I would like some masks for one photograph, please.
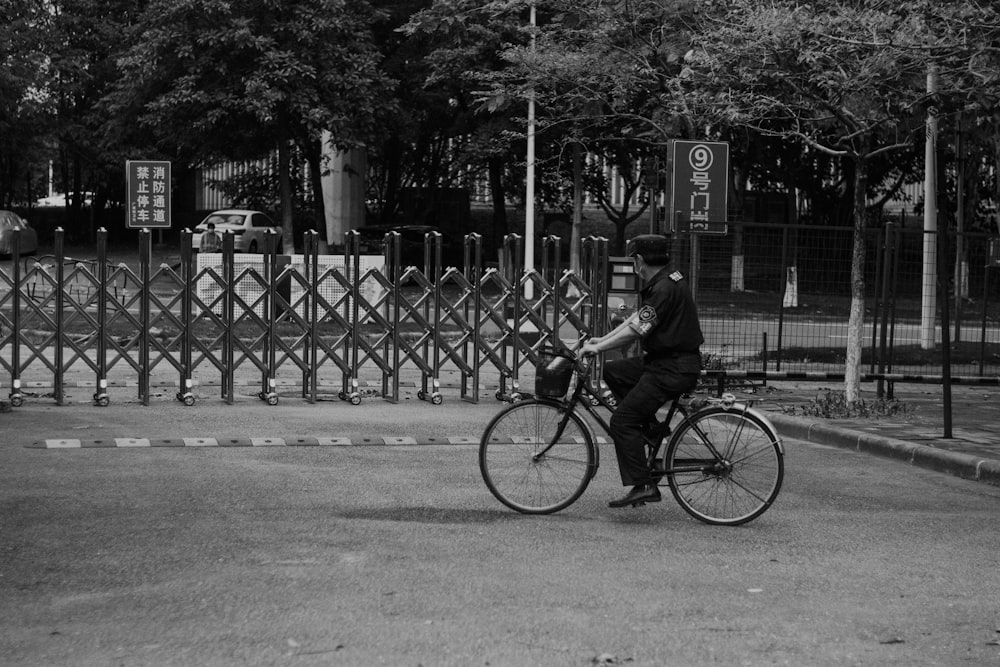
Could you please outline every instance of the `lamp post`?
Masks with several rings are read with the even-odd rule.
[[[927,111],[925,146],[924,215],[923,254],[923,268],[924,272],[922,288],[921,311],[920,345],[922,349],[933,349],[935,341],[937,262],[937,171],[936,151],[938,123],[936,106],[931,106]],[[933,100],[937,90],[937,70],[932,64],[927,71],[927,95]]]
[[[526,146],[526,176],[524,269],[526,275],[534,270],[535,222],[535,94],[533,85],[528,91],[528,112]],[[536,9],[534,0],[530,4],[530,47],[534,52],[535,44]],[[533,299],[533,283],[529,278],[524,285],[524,299]]]

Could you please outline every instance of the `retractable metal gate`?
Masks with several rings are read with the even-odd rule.
[[[464,240],[464,268],[442,267],[440,234],[428,235],[423,267],[401,267],[399,234],[387,234],[384,257],[360,256],[358,233],[349,232],[343,256],[319,256],[316,232],[306,233],[304,255],[276,255],[276,234],[267,240],[265,254],[250,256],[234,253],[232,236],[224,236],[222,254],[209,257],[192,252],[191,232],[182,232],[179,263],[153,266],[150,231],[140,230],[137,267],[108,263],[106,230],[98,231],[95,258],[82,260],[65,256],[63,230],[57,230],[53,256],[21,259],[15,239],[11,274],[0,271],[0,367],[10,375],[10,402],[16,407],[25,400],[24,377],[40,380],[50,376],[55,401],[63,404],[68,373],[93,377],[95,405],[109,404],[108,386],[135,386],[144,405],[150,403],[152,378],[175,377],[176,398],[188,405],[195,403],[194,386],[219,384],[221,398],[232,403],[238,381],[259,382],[258,397],[272,405],[278,403],[278,382],[292,376],[310,403],[332,391],[345,401],[361,403],[363,379],[375,377],[383,398],[398,402],[403,371],[418,375],[418,397],[440,404],[442,373],[457,374],[461,400],[477,402],[484,372],[497,380],[496,398],[517,395],[524,370],[533,369],[540,347],[547,344],[575,345],[580,339],[602,333],[606,322],[604,291],[607,240],[592,237],[583,241],[580,272],[562,271],[558,237],[544,239],[541,270],[524,272],[520,238],[513,234],[504,240],[504,265],[484,268],[481,237],[471,233]],[[534,299],[523,298],[529,283]]]

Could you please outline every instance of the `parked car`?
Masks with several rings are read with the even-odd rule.
[[[228,234],[234,234],[234,251],[240,253],[257,253],[266,251],[266,235],[270,230],[278,235],[276,239],[278,253],[282,251],[282,228],[263,212],[243,209],[226,209],[213,212],[195,227],[192,242],[193,250],[200,251],[201,234],[207,230],[209,223],[214,223],[216,232],[221,236]]]
[[[19,250],[22,255],[31,255],[36,253],[38,248],[38,240],[36,231],[29,226],[28,222],[12,211],[0,210],[0,255],[12,255],[12,238],[15,230],[20,230],[20,245]]]

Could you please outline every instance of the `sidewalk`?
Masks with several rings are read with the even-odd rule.
[[[836,419],[803,415],[802,407],[822,398],[827,390],[842,391],[841,384],[799,383],[777,382],[758,389],[756,406],[766,411],[783,438],[841,447],[899,460],[917,466],[1000,486],[1000,438],[993,420],[1000,403],[1000,388],[992,386],[972,386],[956,385],[951,387],[951,437],[945,438],[944,388],[940,385],[895,384],[894,397],[905,409],[904,413],[887,417]],[[862,387],[864,401],[870,402],[876,399],[875,385],[866,383]],[[734,392],[740,400],[754,400],[755,396],[738,390]]]

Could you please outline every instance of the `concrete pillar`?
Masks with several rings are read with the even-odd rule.
[[[332,147],[327,133],[324,138],[324,162],[326,170],[322,177],[327,238],[327,242],[332,246],[341,246],[344,241],[344,235],[347,231],[363,226],[365,221],[365,203],[367,164],[366,153],[363,148],[340,151]]]

